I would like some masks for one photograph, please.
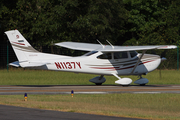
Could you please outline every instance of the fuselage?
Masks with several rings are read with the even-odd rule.
[[[141,77],[142,74],[145,74],[154,70],[158,67],[161,62],[161,58],[157,55],[145,54],[146,50],[159,49],[174,49],[178,46],[170,45],[162,45],[140,46],[114,46],[108,41],[109,45],[103,45],[98,41],[100,44],[81,43],[75,42],[65,42],[57,43],[56,45],[67,48],[76,50],[91,51],[86,54],[82,56],[76,57],[71,57],[67,56],[42,53],[34,49],[18,30],[11,30],[5,32],[9,40],[16,55],[18,60],[9,64],[16,67],[30,68],[33,69],[43,69],[48,70],[63,71],[81,73],[97,74],[101,76],[96,77],[89,80],[89,81],[99,85],[105,82],[106,79],[102,76],[107,75],[112,75],[119,79],[115,83],[123,85],[128,85],[132,83],[132,80],[129,78],[121,78],[117,75],[139,75],[141,78],[134,82],[137,84],[144,85],[148,83],[148,80]],[[142,50],[143,52],[142,54],[138,54],[135,50]]]
[[[80,73],[86,73],[102,75],[110,75],[114,74],[121,75],[140,75],[145,74],[154,70],[158,67],[161,61],[161,60],[160,56],[156,55],[148,54],[144,54],[142,58],[133,72],[132,71],[137,63],[138,60],[141,55],[134,51],[107,53],[103,53],[99,51],[92,51],[82,56],[77,57],[59,56],[58,58],[58,54],[56,57],[52,59],[44,59],[40,61],[45,62],[47,62],[46,66],[42,66],[41,69],[55,70],[60,71],[64,71]]]

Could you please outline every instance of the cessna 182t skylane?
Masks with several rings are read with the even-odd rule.
[[[160,64],[162,59],[158,55],[146,54],[144,53],[148,50],[155,49],[174,49],[177,47],[173,45],[163,45],[141,46],[114,46],[107,41],[110,45],[96,44],[83,43],[73,42],[66,42],[56,43],[55,45],[72,49],[76,50],[91,51],[82,56],[76,57],[72,57],[60,55],[56,55],[44,53],[39,52],[33,48],[21,34],[18,30],[5,31],[6,36],[7,35],[10,42],[18,59],[18,61],[9,64],[18,67],[20,66],[24,68],[43,69],[47,70],[66,71],[78,73],[87,73],[101,75],[88,81],[95,83],[96,85],[100,85],[107,80],[102,76],[107,75],[112,75],[118,78],[118,80],[114,82],[121,85],[128,85],[132,83],[132,80],[129,78],[121,78],[117,75],[137,75],[141,78],[133,82],[140,85],[144,85],[149,82],[147,78],[142,78],[141,75],[144,75],[156,69]],[[143,50],[142,54],[137,53],[136,50]]]

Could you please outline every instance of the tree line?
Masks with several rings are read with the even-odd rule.
[[[107,44],[106,40],[110,41],[113,45],[161,45],[170,44],[179,45],[180,17],[180,0],[0,0],[0,34],[2,35],[5,31],[14,29],[18,29],[33,46],[34,44],[37,48],[43,46],[49,46],[53,43],[64,41],[70,41],[92,43],[97,43],[96,39],[100,40],[103,44]],[[159,54],[165,54],[166,58],[168,56],[176,60],[176,50],[166,53],[168,52],[160,49]]]

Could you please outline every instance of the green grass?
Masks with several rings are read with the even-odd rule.
[[[42,70],[28,70],[18,69],[12,68],[14,69],[10,69],[7,73],[7,70],[0,70],[0,85],[93,85],[93,83],[90,83],[89,80],[90,79],[97,76],[98,75],[84,74],[78,74],[67,72],[48,71]],[[174,84],[180,84],[180,71],[174,70],[161,70],[161,78],[160,75],[160,71],[156,70],[152,72],[147,74],[146,76],[142,76],[149,80],[149,84],[169,84],[167,85]],[[112,76],[105,76],[106,80],[105,85],[108,84],[113,85],[117,79],[116,77]],[[119,76],[122,77],[129,77],[134,81],[138,79],[138,77],[136,76]]]
[[[75,94],[73,98],[69,95],[28,95],[28,102],[23,101],[23,95],[0,95],[0,104],[19,106],[32,108],[36,108],[54,110],[62,111],[75,112],[95,114],[109,115],[113,116],[138,117],[142,118],[159,119],[180,119],[180,94],[129,94],[123,93],[125,94],[120,94],[90,95],[77,95]],[[88,80],[98,75],[82,74],[77,74],[66,72],[47,71],[41,70],[32,70],[14,69],[6,70],[0,70],[0,85],[95,85],[89,82]],[[162,70],[161,73],[161,78],[160,78],[158,69],[150,73],[148,73],[145,77],[149,80],[149,84],[168,84],[166,85],[175,84],[180,84],[180,78],[179,71],[173,70]],[[107,81],[104,84],[114,85],[114,83],[118,79],[113,76],[105,76]],[[134,81],[138,79],[137,76],[120,76],[123,77],[130,77]]]
[[[68,95],[28,95],[28,101],[23,101],[23,95],[1,95],[0,98],[0,104],[19,106],[31,108],[54,110],[60,111],[75,112],[94,114],[106,115],[113,116],[136,117],[140,118],[157,119],[180,119],[180,95],[178,94],[130,94],[124,93],[126,94],[113,94],[89,95],[75,94],[73,98],[72,98],[70,94]]]

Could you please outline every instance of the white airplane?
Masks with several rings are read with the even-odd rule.
[[[156,69],[160,64],[162,60],[159,55],[145,54],[146,50],[157,49],[174,49],[178,47],[174,45],[163,45],[141,46],[114,46],[108,41],[109,45],[104,45],[99,42],[101,44],[94,44],[74,42],[66,42],[56,43],[56,45],[76,50],[91,51],[81,56],[75,57],[66,56],[62,55],[58,55],[43,53],[39,52],[32,47],[28,42],[21,34],[18,30],[11,30],[4,32],[7,36],[18,59],[18,61],[9,64],[16,67],[50,70],[61,71],[65,71],[79,73],[85,73],[101,75],[96,77],[89,80],[91,82],[95,83],[96,85],[100,85],[106,81],[103,75],[112,75],[118,78],[118,80],[114,82],[121,85],[130,85],[133,81],[129,78],[121,78],[117,75],[135,75],[140,76],[140,79],[136,80],[134,83],[141,85],[145,85],[149,82],[147,78],[142,78],[141,75],[145,75],[150,72]],[[142,54],[136,52],[137,49],[143,51]]]

